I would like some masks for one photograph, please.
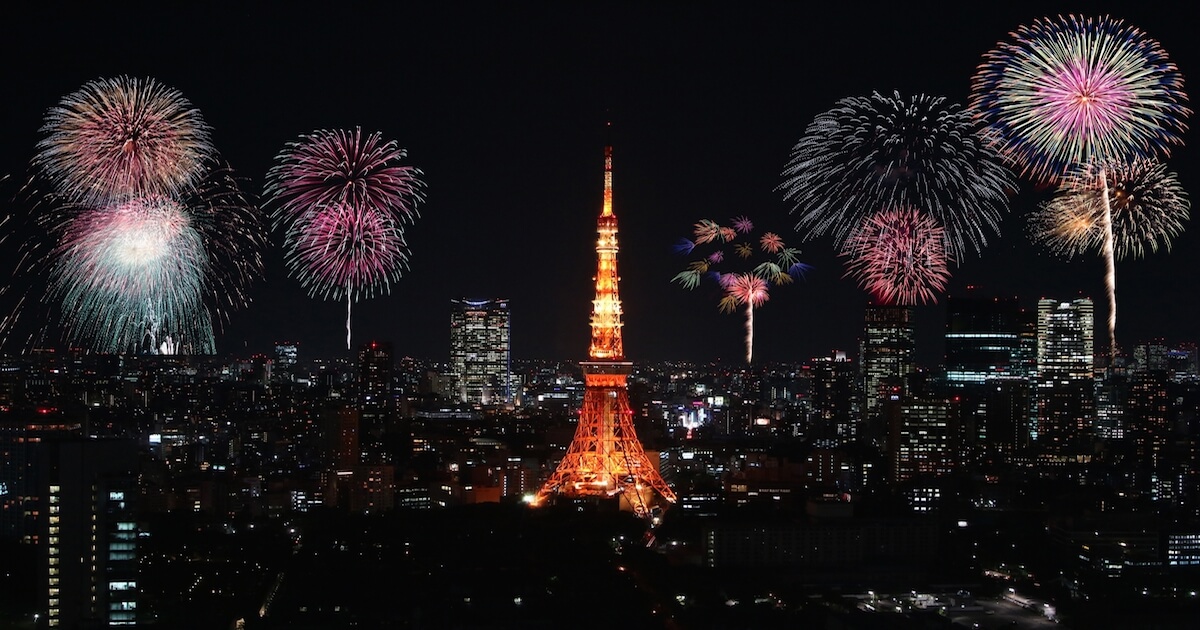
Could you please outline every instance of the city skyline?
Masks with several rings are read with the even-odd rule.
[[[740,317],[715,310],[711,293],[683,291],[670,280],[684,262],[670,248],[699,216],[722,222],[743,214],[782,229],[786,241],[803,241],[778,187],[789,151],[813,117],[840,98],[880,92],[927,93],[966,103],[972,73],[986,51],[1023,23],[1062,12],[1120,17],[1160,42],[1187,80],[1200,65],[1190,35],[1171,10],[1149,4],[1005,4],[978,16],[968,7],[862,10],[772,3],[737,13],[712,5],[671,8],[620,3],[579,7],[482,5],[464,12],[437,7],[364,8],[343,26],[301,6],[240,8],[194,15],[166,7],[137,12],[21,7],[0,46],[10,60],[37,51],[38,63],[8,64],[4,83],[21,88],[0,106],[1,200],[15,195],[35,150],[45,110],[88,80],[119,75],[154,78],[182,92],[206,117],[217,149],[259,198],[267,169],[284,143],[316,129],[361,127],[395,138],[429,180],[428,199],[407,235],[411,251],[409,268],[386,295],[356,303],[352,343],[391,341],[398,357],[449,358],[448,320],[453,299],[504,299],[510,302],[512,357],[579,360],[587,353],[595,214],[601,205],[603,146],[613,145],[614,209],[622,224],[620,262],[627,354],[631,360],[745,361]],[[1041,298],[1091,297],[1103,322],[1103,263],[1098,256],[1066,263],[1028,242],[1021,221],[1046,194],[1023,181],[995,240],[956,267],[938,304],[916,306],[918,356],[937,357],[940,346],[946,295],[962,295],[971,284],[980,295],[1016,296],[1028,310]],[[756,317],[755,362],[802,361],[840,349],[855,355],[869,296],[847,277],[827,238],[799,245],[812,270]],[[217,354],[270,353],[276,340],[296,340],[307,355],[345,356],[344,304],[310,298],[284,268],[280,234],[272,233],[264,277],[250,286],[250,306],[234,311],[217,340]],[[1191,316],[1200,306],[1193,269],[1200,260],[1200,238],[1188,224],[1170,251],[1117,262],[1118,337],[1124,350],[1152,336],[1175,342],[1200,340]],[[1190,130],[1167,162],[1188,191],[1194,190],[1196,155]],[[17,299],[12,291],[0,296],[0,311],[11,312]],[[40,25],[58,33],[47,42]]]

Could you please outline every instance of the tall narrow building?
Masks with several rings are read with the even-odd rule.
[[[894,395],[901,395],[905,392],[906,380],[914,370],[914,329],[911,307],[898,305],[869,305],[865,313],[865,329],[860,348],[860,366],[862,382],[863,410],[868,424],[878,420],[882,412],[883,403]]]
[[[816,357],[811,360],[809,391],[812,415],[812,433],[816,436],[851,442],[857,438],[860,418],[856,412],[857,392],[855,366],[843,352],[834,351],[829,357]]]
[[[457,299],[452,301],[450,329],[451,339],[451,361],[456,397],[460,402],[490,405],[506,403],[513,401],[510,341],[510,314],[508,301],[503,299],[477,300]]]
[[[393,383],[394,363],[392,343],[372,341],[362,345],[359,350],[357,372],[357,405],[363,461],[369,463],[378,463],[383,452],[382,436],[390,430],[395,419],[394,387]]]
[[[554,472],[544,484],[534,500],[535,506],[558,496],[573,498],[617,498],[621,509],[635,512],[642,517],[652,518],[676,500],[675,494],[661,476],[656,462],[649,458],[635,432],[626,381],[632,370],[632,363],[625,360],[622,336],[622,308],[618,290],[619,276],[617,271],[618,233],[617,220],[612,207],[612,151],[610,146],[605,149],[604,190],[602,210],[598,220],[598,265],[595,277],[595,298],[592,304],[589,360],[581,363],[585,381],[585,393],[574,438]]]
[[[46,627],[77,628],[135,626],[139,623],[138,608],[138,530],[136,504],[138,493],[138,459],[136,442],[124,439],[74,439],[46,443],[46,464],[45,563],[42,568],[46,586]]]
[[[963,453],[971,458],[982,457],[993,451],[1011,452],[1026,441],[1021,439],[1021,431],[1028,432],[1028,384],[1022,351],[1023,314],[1016,297],[984,296],[975,293],[975,287],[968,287],[967,294],[946,296],[945,351],[945,394],[958,398],[962,437],[965,441]]]
[[[1039,299],[1037,329],[1038,341],[1036,391],[1036,440],[1047,452],[1068,456],[1089,452],[1095,416],[1095,382],[1093,362],[1094,346],[1094,310],[1091,298],[1079,298],[1069,301]]]

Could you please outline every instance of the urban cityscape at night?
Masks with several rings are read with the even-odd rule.
[[[1200,64],[1189,24],[1156,3],[1011,3],[987,8],[915,3],[885,7],[618,3],[420,5],[68,6],[52,2],[16,9],[0,39],[8,96],[0,109],[0,630],[132,628],[183,630],[615,627],[678,630],[785,628],[1193,628],[1200,609],[1200,252],[1189,210],[1196,168],[1187,79]]]

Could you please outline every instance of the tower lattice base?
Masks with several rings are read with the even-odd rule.
[[[620,508],[648,517],[659,513],[676,500],[676,496],[660,475],[658,468],[645,453],[633,426],[626,381],[633,364],[625,362],[588,362],[582,364],[585,378],[585,393],[577,428],[571,444],[555,471],[543,486],[534,502],[540,504],[555,496],[574,498],[619,498]]]

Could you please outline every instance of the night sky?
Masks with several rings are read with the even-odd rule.
[[[304,132],[358,126],[396,140],[425,174],[429,194],[408,234],[411,267],[387,295],[354,304],[353,342],[392,341],[398,356],[447,360],[450,300],[506,298],[511,302],[513,358],[584,360],[588,346],[596,220],[601,205],[603,144],[613,142],[626,356],[632,360],[744,361],[743,317],[720,313],[712,286],[689,291],[670,281],[688,262],[671,251],[697,220],[746,216],[803,248],[802,260],[814,267],[805,280],[775,290],[756,314],[755,362],[806,360],[840,348],[855,353],[868,295],[848,278],[827,239],[804,240],[778,187],[791,148],[813,117],[842,97],[894,91],[939,95],[965,104],[972,74],[985,53],[1019,25],[1056,13],[1109,14],[1138,26],[1159,42],[1181,71],[1189,92],[1200,72],[1194,24],[1179,14],[1176,3],[895,3],[882,9],[850,3],[481,3],[103,3],[84,8],[56,3],[23,3],[0,18],[0,176],[7,175],[2,200],[26,174],[46,109],[91,79],[121,75],[152,77],[182,92],[212,126],[213,143],[257,197],[277,151]],[[954,267],[949,294],[1015,295],[1031,308],[1038,297],[1091,296],[1096,303],[1097,349],[1106,344],[1103,263],[1098,257],[1068,263],[1038,250],[1025,236],[1022,217],[1043,197],[1024,181],[999,235],[982,254]],[[252,304],[234,313],[217,338],[219,354],[269,352],[275,340],[297,340],[306,356],[345,356],[344,304],[311,299],[283,266],[281,234],[273,233],[264,276],[252,286]],[[1118,339],[1125,348],[1151,336],[1198,342],[1200,232],[1190,224],[1171,250],[1117,263]],[[919,355],[929,363],[941,358],[942,303],[917,307]],[[1191,194],[1200,184],[1196,132],[1190,130],[1167,162]],[[16,308],[11,291],[0,304],[4,314]],[[3,243],[7,270],[15,243]]]

